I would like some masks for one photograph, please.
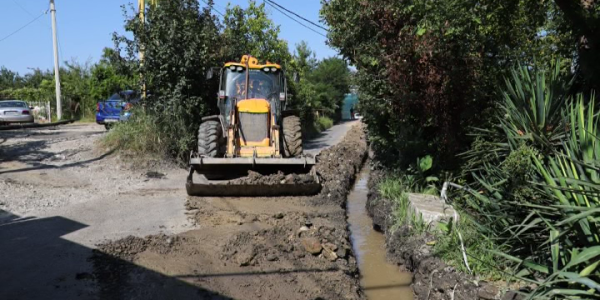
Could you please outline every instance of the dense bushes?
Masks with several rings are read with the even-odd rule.
[[[131,74],[125,73],[118,69],[118,65],[113,57],[118,56],[110,49],[106,48],[100,61],[95,64],[81,64],[75,61],[64,63],[60,70],[63,118],[78,118],[83,117],[89,120],[93,118],[97,102],[107,98],[114,93],[124,89],[136,88],[137,82]],[[52,112],[56,111],[54,75],[53,71],[36,69],[32,73],[22,76],[3,67],[0,70],[0,99],[19,99],[27,101],[50,101]]]
[[[117,37],[117,41],[129,55],[128,60],[136,61],[138,52],[143,44],[144,59],[141,65],[134,64],[142,78],[149,95],[144,101],[146,112],[158,123],[156,129],[161,131],[161,135],[169,137],[168,154],[181,159],[186,158],[196,141],[195,137],[202,116],[215,112],[216,102],[215,96],[218,80],[207,80],[205,75],[208,69],[218,64],[220,57],[220,40],[215,18],[208,8],[201,10],[197,1],[192,0],[162,1],[158,7],[147,11],[145,24],[142,24],[137,16],[130,17],[125,28],[133,33],[134,39],[130,40],[124,37]],[[134,121],[130,126],[136,126]]]
[[[333,0],[324,2],[322,13],[331,29],[329,37],[331,43],[358,68],[357,82],[360,95],[360,109],[369,128],[371,141],[377,150],[404,168],[418,157],[430,154],[436,158],[438,168],[449,169],[458,168],[460,161],[455,155],[466,150],[470,144],[469,133],[471,127],[488,121],[489,112],[494,107],[496,87],[501,78],[505,66],[537,46],[536,32],[546,17],[535,4],[520,4],[488,3],[476,5],[467,1],[453,0],[433,4],[429,1],[413,1],[410,6],[401,1],[375,1]],[[521,44],[519,49],[510,48]]]
[[[453,195],[455,205],[465,217],[457,228],[475,237],[466,244],[468,252],[496,267],[500,273],[510,273],[536,288],[529,296],[533,298],[561,298],[598,299],[600,290],[598,269],[600,248],[597,230],[599,218],[597,160],[599,151],[597,137],[598,109],[589,90],[598,86],[597,64],[590,62],[599,55],[597,43],[598,4],[587,1],[476,1],[452,0],[439,2],[423,1],[389,1],[323,0],[322,15],[330,26],[329,42],[356,66],[361,112],[367,124],[372,145],[396,174],[397,178],[392,180],[406,190],[411,188],[410,166],[417,158],[432,155],[436,164],[433,175],[449,170],[455,175],[454,179],[468,186],[469,193]],[[461,263],[462,257],[453,259],[448,253],[458,254],[450,232],[437,241],[444,245],[438,255]],[[555,57],[564,57],[561,63],[551,63]]]
[[[504,251],[495,253],[513,262],[520,278],[525,281],[534,283],[539,287],[530,295],[531,299],[578,296],[596,299],[599,295],[597,289],[600,274],[596,268],[600,251],[600,239],[597,234],[600,223],[600,201],[597,196],[600,191],[597,163],[600,147],[598,139],[598,118],[593,96],[585,98],[583,94],[568,95],[569,80],[560,77],[558,68],[547,71],[522,67],[515,70],[508,81],[502,109],[498,112],[499,128],[501,133],[492,137],[500,156],[482,158],[483,163],[472,173],[477,180],[471,187],[475,190],[465,198],[462,208],[474,216],[481,234],[492,238]],[[479,160],[483,152],[474,152],[468,157],[472,160]]]

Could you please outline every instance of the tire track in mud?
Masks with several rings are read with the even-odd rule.
[[[94,266],[94,278],[100,289],[100,298],[121,299],[188,299],[365,299],[359,285],[357,264],[352,251],[346,220],[345,205],[346,197],[365,157],[367,149],[366,138],[362,126],[357,125],[348,132],[343,141],[321,153],[316,169],[323,179],[323,189],[317,196],[303,197],[239,198],[233,197],[188,197],[186,207],[197,229],[173,236],[155,235],[142,238],[130,237],[100,245],[91,259]]]

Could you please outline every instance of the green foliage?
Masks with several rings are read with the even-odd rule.
[[[349,92],[351,75],[347,64],[344,60],[333,57],[324,59],[320,61],[317,60],[313,51],[309,47],[304,41],[296,45],[296,50],[290,63],[290,69],[287,74],[294,73],[299,77],[297,83],[291,81],[290,84],[296,93],[288,107],[298,110],[304,125],[304,131],[307,136],[311,136],[331,126],[322,126],[322,122],[317,115],[325,117],[335,122],[341,120],[341,109],[345,95]]]
[[[136,82],[131,75],[123,71],[118,62],[120,58],[112,50],[105,48],[104,53],[99,63],[91,65],[79,63],[75,61],[64,62],[60,70],[63,112],[64,118],[92,118],[95,113],[96,103],[123,89],[135,89]],[[35,68],[32,73],[21,76],[4,68],[0,68],[0,99],[14,98],[29,101],[50,101],[52,110],[55,111],[55,92],[54,73],[50,70],[43,71]]]
[[[566,125],[561,112],[566,103],[573,80],[568,80],[561,75],[560,61],[555,61],[548,71],[540,70],[533,70],[527,66],[520,66],[512,70],[510,77],[506,79],[506,89],[502,93],[504,100],[500,106],[505,116],[500,122],[503,130],[507,135],[509,143],[513,148],[524,141],[530,144],[543,153],[552,152],[564,134]]]
[[[489,122],[496,100],[495,89],[507,66],[530,57],[550,40],[537,38],[540,28],[545,27],[547,2],[535,1],[500,2],[453,0],[440,2],[416,1],[409,3],[387,0],[381,1],[333,0],[323,2],[322,15],[330,27],[329,42],[340,50],[341,54],[357,67],[356,81],[360,95],[360,110],[369,129],[371,142],[378,153],[404,168],[418,157],[430,154],[437,158],[440,169],[452,169],[459,166],[460,160],[456,159],[456,154],[467,149],[471,141],[468,135],[471,127]]]
[[[196,0],[179,0],[175,1],[162,1],[147,11],[145,24],[141,23],[137,15],[130,17],[125,28],[133,33],[134,39],[130,40],[122,36],[115,39],[118,47],[123,47],[128,56],[127,61],[137,62],[136,54],[142,48],[144,52],[144,61],[134,73],[140,72],[150,95],[144,102],[148,114],[153,116],[162,135],[170,137],[169,152],[172,156],[182,159],[186,158],[196,141],[195,137],[202,117],[216,110],[215,96],[217,80],[207,81],[205,74],[208,69],[221,64],[221,45],[216,18],[210,14],[210,6],[201,10]]]
[[[137,108],[132,111],[132,116],[129,121],[115,124],[101,142],[106,148],[122,150],[129,153],[137,155],[145,155],[163,157],[167,157],[172,146],[172,144],[177,142],[173,137],[166,134],[164,130],[159,126],[160,122],[155,115],[146,113],[143,108]]]
[[[466,214],[460,214],[459,220],[450,219],[448,222],[438,223],[438,230],[430,232],[435,236],[435,243],[433,249],[434,255],[441,258],[445,262],[463,272],[468,273],[464,260],[459,233],[461,234],[463,244],[468,255],[467,257],[471,271],[479,277],[485,280],[514,280],[508,275],[511,271],[511,264],[498,259],[494,252],[502,251],[493,240],[479,232],[477,227],[471,218]]]
[[[538,159],[534,161],[539,173],[545,184],[543,190],[544,196],[551,200],[551,206],[534,208],[535,216],[523,225],[522,235],[531,234],[541,231],[546,239],[543,245],[549,250],[542,256],[524,258],[522,263],[531,272],[539,271],[545,275],[538,289],[530,295],[531,299],[562,297],[579,296],[596,299],[600,298],[600,271],[597,267],[600,260],[600,163],[600,144],[598,126],[599,119],[594,109],[594,98],[586,107],[583,95],[579,94],[574,103],[569,106],[568,112],[571,129],[569,138],[565,140],[562,152],[545,160]]]
[[[600,220],[599,200],[600,184],[599,174],[600,144],[598,140],[598,116],[595,109],[594,97],[585,97],[578,93],[574,99],[568,97],[569,79],[561,78],[557,69],[553,68],[549,76],[520,67],[513,72],[511,80],[507,80],[507,92],[503,94],[503,110],[499,111],[499,129],[489,138],[485,136],[486,131],[481,131],[470,159],[478,160],[487,148],[503,148],[501,155],[482,156],[473,176],[477,181],[473,185],[479,192],[472,191],[461,203],[463,209],[473,216],[474,224],[481,235],[488,236],[500,249],[492,249],[495,255],[514,265],[521,280],[536,284],[537,288],[529,295],[529,299],[545,299],[568,298],[575,296],[587,299],[597,299],[600,274],[596,268],[600,251],[600,239],[598,228]],[[484,141],[495,140],[491,146]]]
[[[320,132],[328,129],[332,127],[333,125],[333,120],[327,117],[318,117],[317,120],[318,129]]]
[[[225,28],[222,37],[224,41],[225,47],[223,48],[225,60],[232,61],[239,61],[242,55],[249,54],[263,61],[268,61],[280,64],[284,66],[291,59],[288,49],[288,45],[286,41],[279,38],[280,27],[274,24],[267,14],[264,3],[257,5],[256,1],[250,0],[246,9],[242,9],[239,5],[233,6],[228,6],[225,13],[224,22]]]

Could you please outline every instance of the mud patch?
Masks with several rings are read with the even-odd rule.
[[[316,169],[323,180],[323,189],[317,196],[297,197],[238,198],[234,197],[188,197],[186,204],[188,214],[198,229],[177,235],[169,243],[168,236],[132,237],[100,245],[94,259],[94,276],[104,292],[103,297],[114,299],[153,299],[170,298],[237,299],[366,299],[359,286],[357,263],[352,253],[346,221],[344,205],[346,196],[366,154],[366,139],[362,127],[357,126],[350,130],[341,143],[321,153]],[[241,183],[272,185],[286,183],[294,184],[312,181],[312,175],[284,175],[280,173],[267,176],[251,173]]]
[[[248,176],[229,181],[228,184],[235,185],[242,185],[246,184],[259,185],[267,185],[290,184],[304,184],[315,183],[315,179],[312,175],[306,174],[291,174],[285,175],[282,171],[275,174],[267,175],[262,175],[259,173],[252,171],[248,171]]]

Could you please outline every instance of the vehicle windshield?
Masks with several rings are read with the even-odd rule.
[[[229,69],[226,69],[225,95],[229,98],[234,97],[239,100],[257,98],[271,100],[274,96],[278,96],[280,88],[279,85],[279,76],[277,72],[265,72],[261,70],[253,69],[249,70],[249,78],[248,97],[245,96],[246,90],[246,75],[245,71],[239,72],[233,71]]]
[[[5,102],[0,102],[0,107],[6,108],[10,107],[27,108],[27,106],[25,102],[19,101],[3,101]]]

